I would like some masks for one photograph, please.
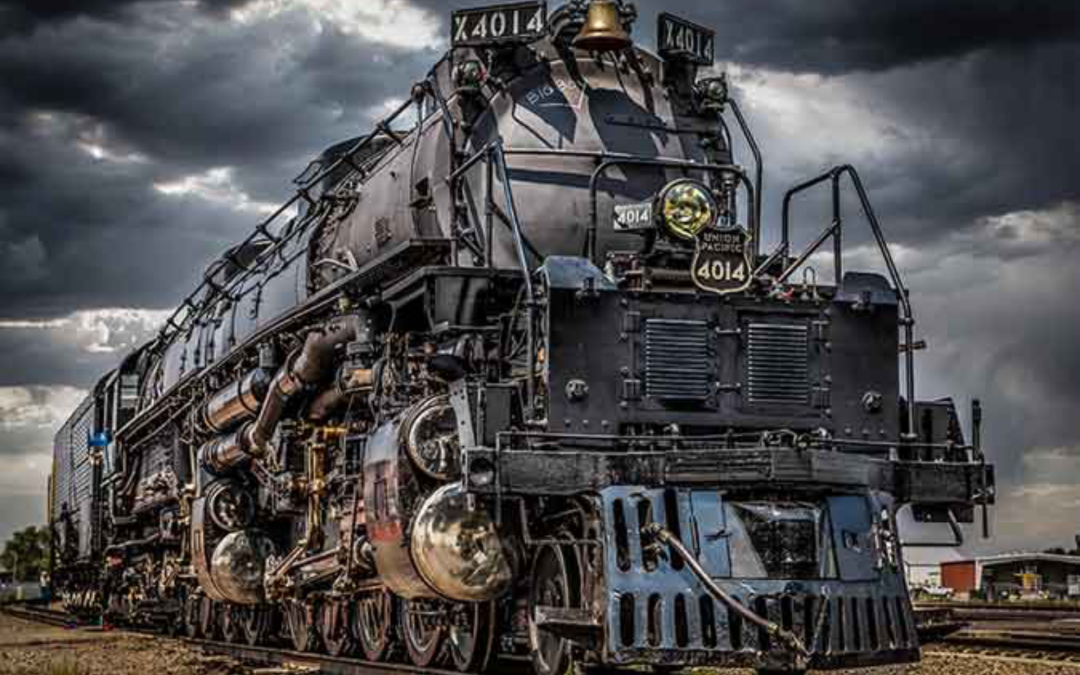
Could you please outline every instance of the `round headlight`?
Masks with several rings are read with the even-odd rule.
[[[705,186],[693,180],[682,180],[669,185],[663,192],[660,199],[661,211],[661,218],[666,229],[671,235],[683,240],[692,241],[705,229],[715,222],[718,210],[715,200]]]

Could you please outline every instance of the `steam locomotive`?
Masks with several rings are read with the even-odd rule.
[[[656,54],[634,45],[635,8],[616,0],[572,0],[549,14],[545,3],[527,2],[454,12],[450,51],[372,133],[327,149],[300,177],[294,197],[214,263],[158,335],[105,375],[57,435],[50,491],[54,590],[71,610],[253,645],[284,639],[293,649],[478,673],[500,659],[530,660],[537,675],[561,675],[576,664],[670,669],[719,663],[782,672],[915,661],[920,649],[905,580],[897,513],[910,507],[918,521],[948,524],[956,535],[993,501],[994,475],[980,448],[977,406],[969,443],[952,402],[915,400],[913,308],[856,170],[841,166],[787,191],[772,253],[763,251],[762,156],[723,75],[714,75],[715,33],[669,13],[659,16]],[[879,251],[889,276],[844,270],[844,206],[859,204],[870,228],[856,236]],[[793,247],[793,204],[816,188],[832,206],[830,225],[803,250]],[[749,171],[735,162],[736,133],[754,157]]]

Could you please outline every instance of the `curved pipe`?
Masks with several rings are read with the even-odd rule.
[[[670,546],[681,556],[708,591],[724,604],[727,608],[749,622],[763,629],[785,647],[805,657],[811,656],[808,649],[795,634],[782,628],[779,624],[767,620],[743,605],[717,585],[686,546],[668,530],[656,523],[651,523],[642,529],[642,533]]]
[[[285,410],[297,394],[312,388],[328,379],[334,372],[335,353],[338,347],[356,338],[356,325],[347,325],[330,332],[310,334],[301,349],[293,353],[274,377],[256,420],[246,431],[247,442],[254,452],[263,453],[272,437]]]
[[[264,400],[269,387],[272,373],[258,368],[220,390],[206,403],[201,412],[200,421],[206,431],[221,434],[227,432],[242,420],[255,417],[259,411],[260,404]]]

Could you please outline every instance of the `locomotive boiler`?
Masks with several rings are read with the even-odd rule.
[[[254,645],[282,639],[297,650],[478,673],[501,659],[527,658],[538,675],[567,673],[575,664],[669,669],[718,663],[784,671],[908,662],[920,655],[896,519],[903,508],[956,534],[993,500],[994,475],[980,448],[978,406],[969,442],[951,400],[924,402],[915,398],[913,307],[856,170],[840,166],[787,191],[780,223],[762,221],[762,156],[724,77],[713,72],[715,33],[667,13],[657,19],[656,54],[635,44],[636,11],[627,2],[573,0],[553,11],[534,1],[454,12],[450,49],[395,113],[366,135],[329,148],[298,178],[294,197],[214,263],[155,339],[135,350],[102,380],[57,436],[50,499],[55,591],[76,611]],[[802,251],[792,246],[796,198],[816,190],[832,205],[830,224]],[[887,276],[845,269],[844,242],[851,237],[879,251]],[[869,227],[848,235],[842,193],[850,186]],[[752,150],[749,169],[734,157],[737,136]]]

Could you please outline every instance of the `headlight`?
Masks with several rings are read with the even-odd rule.
[[[670,184],[660,195],[660,211],[661,219],[667,231],[676,238],[692,242],[701,231],[712,225],[716,220],[718,211],[717,204],[707,188],[698,182],[690,180],[681,180]]]

